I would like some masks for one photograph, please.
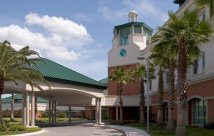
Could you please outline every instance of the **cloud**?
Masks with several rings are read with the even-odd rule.
[[[10,25],[5,27],[0,27],[0,33],[1,33],[0,37],[0,41],[6,40],[10,41],[14,48],[19,49],[24,46],[28,45],[35,50],[39,51],[37,52],[45,53],[45,55],[47,55],[53,58],[59,58],[68,60],[76,60],[81,56],[80,53],[77,53],[73,51],[69,51],[65,46],[59,44],[62,43],[58,37],[54,36],[49,37],[45,37],[44,35],[40,33],[36,33],[32,32],[27,28],[25,27],[23,28],[19,26],[15,25]]]
[[[10,41],[14,48],[19,49],[27,45],[31,47],[33,49],[39,52],[42,56],[46,56],[50,58],[60,59],[65,60],[78,60],[82,55],[81,51],[83,50],[83,46],[88,44],[93,41],[92,37],[90,35],[87,31],[87,30],[83,25],[79,24],[76,23],[71,20],[62,18],[63,17],[51,17],[47,15],[41,16],[35,13],[30,13],[26,15],[26,26],[22,27],[15,25],[12,24],[8,26],[0,27],[0,41],[2,41],[6,40]],[[40,26],[44,28],[44,32],[47,31],[49,36],[45,36],[43,33],[39,32],[33,32],[29,29],[34,26],[31,25],[36,25]]]
[[[26,23],[30,25],[38,25],[43,27],[47,30],[62,37],[70,39],[81,40],[89,41],[92,40],[90,35],[88,33],[86,29],[83,25],[79,24],[76,23],[71,20],[62,18],[63,17],[57,17],[53,16],[51,17],[47,15],[41,16],[35,13],[30,13],[25,17],[26,19]]]

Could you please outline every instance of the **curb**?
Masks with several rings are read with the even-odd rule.
[[[124,131],[123,130],[112,127],[108,126],[107,127],[106,125],[102,127],[109,128],[110,128],[118,131],[124,134],[124,136],[128,136],[130,135],[126,135],[128,134]]]
[[[42,130],[35,132],[26,133],[13,135],[4,135],[7,136],[31,136],[44,133],[45,131],[43,128]]]
[[[151,136],[149,134],[144,131],[143,131],[140,129],[135,128],[126,126],[112,125],[106,125],[103,127],[111,128],[116,130],[121,131],[127,136]],[[132,129],[131,131],[129,130],[126,131],[127,128]]]

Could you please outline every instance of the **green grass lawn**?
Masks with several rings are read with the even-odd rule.
[[[214,129],[209,129],[198,127],[188,126],[187,128],[188,132],[188,136],[214,136]],[[149,128],[151,129],[150,132],[151,136],[175,136],[175,132],[171,132],[169,131],[164,127],[157,127],[154,125],[153,125]],[[130,124],[127,126],[129,126],[141,129],[146,130],[146,127],[144,125],[136,124]]]

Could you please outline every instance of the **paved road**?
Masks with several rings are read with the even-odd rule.
[[[43,129],[45,130],[44,133],[35,135],[38,136],[124,136],[124,134],[114,129],[97,126],[94,126],[90,124],[74,124],[76,125],[68,126],[60,126],[48,127],[42,126],[44,127]]]

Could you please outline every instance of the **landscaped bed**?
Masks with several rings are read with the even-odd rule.
[[[4,125],[0,127],[0,135],[9,135],[20,134],[34,132],[42,130],[41,128],[37,127],[26,128],[26,127],[20,124],[16,124],[4,123]]]
[[[210,129],[199,127],[193,126],[189,126],[187,127],[188,135],[189,136],[214,136],[214,129]],[[171,132],[167,130],[165,125],[161,126],[163,127],[158,127],[154,124],[153,123],[150,127],[150,135],[153,136],[175,136],[175,131]],[[137,128],[142,129],[146,131],[146,127],[145,125],[137,124],[129,124],[128,126]]]

